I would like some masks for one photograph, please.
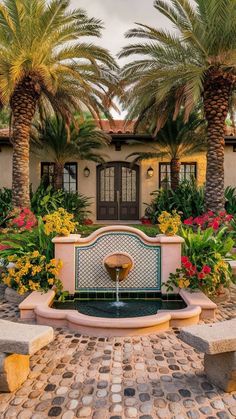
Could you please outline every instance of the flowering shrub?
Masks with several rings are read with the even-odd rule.
[[[198,228],[196,232],[191,228],[180,228],[180,234],[184,239],[183,251],[184,255],[182,259],[181,268],[176,270],[176,272],[172,274],[167,282],[167,291],[172,290],[174,286],[181,288],[201,289],[209,295],[217,294],[222,287],[229,287],[231,281],[235,282],[235,278],[232,275],[230,266],[225,259],[231,250],[234,242],[229,232],[227,234],[227,227],[222,227],[216,231],[211,227],[204,230]]]
[[[170,275],[170,277],[166,284],[167,286],[167,291],[173,291],[173,286],[181,288],[201,289],[209,295],[213,295],[218,293],[222,286],[224,287],[228,287],[231,281],[231,270],[229,264],[224,260],[222,258],[220,254],[216,254],[214,259],[214,263],[210,266],[206,264],[193,264],[187,256],[183,256],[182,259],[181,268],[176,270],[176,273]]]
[[[64,208],[59,208],[58,210],[54,212],[43,217],[45,233],[48,237],[54,233],[58,235],[65,236],[67,236],[71,233],[75,232],[76,229],[78,225],[78,223],[73,221],[74,217],[74,215],[73,214],[69,214]]]
[[[180,216],[176,211],[172,211],[172,213],[166,212],[168,211],[163,211],[159,217],[158,218],[159,225],[158,225],[161,232],[165,234],[170,236],[175,235],[178,231],[181,224],[181,220]]]
[[[217,215],[212,212],[213,211],[209,211],[206,213],[201,215],[194,218],[193,217],[187,218],[189,219],[184,220],[184,224],[204,230],[211,227],[214,229],[212,230],[218,230],[221,226],[225,225],[224,226],[228,225],[232,221],[233,217],[232,215],[226,213],[226,211],[222,211],[217,214]]]
[[[17,229],[19,231],[30,230],[37,225],[37,219],[30,209],[26,208],[16,208],[8,214],[8,221],[6,222],[7,228],[16,230]]]
[[[37,251],[26,253],[20,258],[15,255],[12,255],[7,258],[7,262],[10,262],[14,264],[12,268],[6,268],[1,274],[1,281],[9,287],[13,288],[21,295],[29,291],[33,291],[40,290],[47,291],[53,287],[58,291],[62,291],[62,283],[57,277],[62,266],[62,262],[60,260],[52,259],[47,263],[46,257]]]

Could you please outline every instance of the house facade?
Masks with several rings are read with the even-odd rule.
[[[102,129],[110,134],[112,139],[111,144],[100,151],[106,156],[106,163],[102,165],[87,161],[68,161],[64,168],[64,188],[69,191],[76,191],[91,198],[90,217],[94,222],[133,222],[139,220],[145,213],[146,204],[151,202],[151,193],[161,186],[166,186],[170,179],[170,163],[165,159],[156,159],[143,161],[138,164],[131,164],[133,158],[128,156],[135,151],[153,151],[153,140],[149,135],[133,134],[133,124],[124,124],[124,121],[115,121],[111,124],[104,120],[102,124]],[[12,148],[10,143],[8,130],[2,129],[0,133],[0,188],[4,187],[11,188],[12,177],[11,173],[12,165]],[[30,182],[34,191],[39,186],[42,176],[47,176],[49,182],[53,182],[54,165],[46,154],[41,156],[31,153],[30,158]],[[199,185],[205,183],[206,165],[206,155],[202,153],[181,160],[181,179],[190,179],[193,175]],[[235,168],[236,158],[236,138],[231,132],[227,132],[225,150],[225,185],[236,186],[236,172]]]

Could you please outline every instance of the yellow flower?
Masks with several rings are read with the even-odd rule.
[[[32,258],[33,256],[34,258],[39,256],[40,255],[38,251],[34,251],[32,254]]]
[[[9,277],[5,277],[4,279],[3,277],[3,283],[9,287],[10,285],[11,279]]]
[[[168,213],[167,211],[163,211],[158,218],[159,226],[161,232],[165,234],[174,235],[176,234],[181,224],[181,219],[179,215],[176,211],[172,211],[172,213]]]
[[[15,272],[15,268],[8,268],[8,272],[10,276],[14,276]]]
[[[178,282],[178,287],[181,288],[186,288],[190,285],[190,281],[188,279],[184,278],[180,278]]]
[[[29,284],[30,290],[34,291],[39,289],[40,287],[39,283],[37,283],[31,280],[29,280]]]
[[[24,285],[23,285],[19,287],[17,291],[18,293],[18,294],[22,295],[26,293],[28,290]]]
[[[54,279],[53,278],[49,278],[48,280],[48,284],[51,285],[55,284],[54,283]]]
[[[66,236],[74,232],[76,228],[78,223],[74,222],[73,219],[74,218],[73,214],[69,214],[65,209],[61,208],[58,209],[58,210],[51,214],[46,215],[43,219],[45,223],[44,226],[45,231],[46,235],[49,235],[53,233],[60,235]]]

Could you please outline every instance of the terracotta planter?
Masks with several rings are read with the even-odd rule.
[[[17,305],[21,303],[30,293],[31,292],[28,292],[22,295],[20,295],[13,289],[8,287],[5,289],[5,293],[4,296],[5,300],[9,302]]]

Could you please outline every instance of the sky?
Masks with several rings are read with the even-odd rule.
[[[121,48],[129,42],[125,39],[124,34],[127,30],[133,27],[135,22],[143,23],[157,27],[167,27],[167,20],[156,11],[153,6],[153,0],[71,0],[72,7],[79,7],[85,9],[90,16],[97,17],[103,20],[105,27],[102,39],[98,40],[97,42],[104,47],[110,50],[113,55],[115,55],[119,52]]]
[[[86,10],[89,16],[100,18],[104,23],[105,28],[101,39],[93,39],[93,41],[107,49],[111,52],[113,56],[117,57],[118,52],[129,42],[134,42],[134,40],[127,40],[124,35],[127,31],[135,26],[135,22],[147,24],[151,26],[168,28],[168,23],[165,17],[161,16],[153,6],[153,0],[72,0],[71,2],[72,8],[81,8]],[[120,119],[125,117],[125,112],[122,112],[120,115],[113,111],[113,118]],[[121,66],[126,60],[123,59],[118,61]]]

